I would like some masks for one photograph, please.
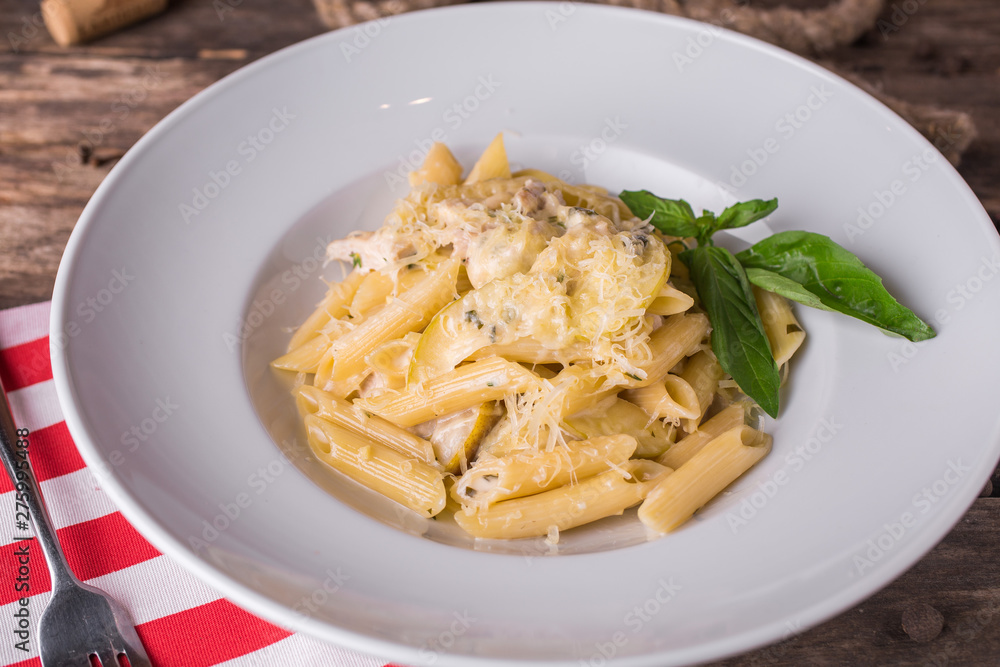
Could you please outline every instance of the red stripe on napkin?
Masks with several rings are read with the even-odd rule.
[[[256,651],[288,637],[291,633],[258,618],[225,600],[220,600],[138,625],[136,630],[154,665],[183,665],[187,667],[199,667],[212,665]]]
[[[120,570],[156,557],[160,555],[124,518],[120,513],[116,512],[100,518],[71,525],[57,531],[59,540],[62,545],[71,568],[80,580],[86,580]],[[18,551],[27,546],[31,561],[30,596],[49,591],[51,587],[48,569],[44,565],[44,555],[36,540],[22,540],[0,548],[0,604],[8,604],[20,598],[25,593],[15,591],[14,586],[17,569]]]
[[[45,428],[29,433],[29,455],[31,465],[39,482],[58,477],[84,468],[85,464],[73,442],[65,422],[59,422]],[[1,475],[0,480],[0,493],[5,493],[13,490],[13,485],[8,475]]]
[[[248,664],[311,665],[310,639],[266,648],[290,636],[290,632],[266,622],[222,599],[203,605],[204,596],[193,595],[187,605],[171,606],[182,611],[150,620],[136,627],[155,667],[205,667],[241,657]],[[57,532],[71,567],[79,578],[86,580],[122,570],[121,582],[129,582],[128,568],[155,558],[164,558],[117,511],[102,517],[64,527]],[[37,304],[0,312],[0,341],[17,344],[0,350],[0,376],[7,391],[17,391],[52,379],[47,332],[49,304]],[[0,547],[0,604],[9,604],[26,593],[31,597],[52,589],[41,549],[36,540],[28,540]],[[30,433],[31,462],[39,481],[52,480],[85,468],[64,420]],[[39,657],[24,659],[25,654],[15,648],[12,636],[0,643],[0,665],[7,667],[42,667]],[[167,580],[150,586],[147,580],[137,577],[126,597],[134,601],[162,594],[173,583]],[[27,545],[30,550],[30,592],[14,591],[18,569],[17,550]],[[325,661],[332,667],[373,664],[373,659],[346,651]],[[15,516],[0,517],[5,538],[28,533],[16,527]],[[54,392],[40,392],[30,400],[42,403],[34,408],[56,409]],[[51,507],[64,507],[78,501],[76,497],[53,494],[47,500]],[[37,652],[39,638],[36,616],[31,627],[31,650]],[[5,475],[0,475],[0,493],[12,493],[13,487]],[[266,657],[254,654],[267,648]]]
[[[0,351],[0,379],[5,390],[9,392],[41,382],[52,379],[53,375],[49,354],[49,337],[42,338],[9,348]]]
[[[37,657],[14,663],[9,663],[6,667],[42,667],[42,662],[41,664],[40,658]]]

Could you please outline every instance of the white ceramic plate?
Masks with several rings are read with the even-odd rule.
[[[974,499],[1000,454],[993,388],[1000,352],[993,339],[1000,325],[1000,243],[987,215],[957,174],[924,139],[870,97],[809,63],[756,41],[695,23],[642,12],[580,5],[531,3],[470,6],[420,13],[324,35],[264,59],[223,80],[178,109],[143,138],[106,179],[77,224],[59,271],[52,313],[54,374],[73,437],[124,514],[158,547],[240,604],[273,621],[348,646],[412,664],[481,664],[515,660],[597,665],[613,654],[621,665],[664,665],[711,659],[771,642],[837,614],[896,578],[944,536]],[[902,301],[936,324],[938,339],[914,346],[837,315],[799,309],[810,338],[785,392],[772,455],[676,534],[650,542],[629,517],[569,536],[554,558],[535,542],[496,554],[454,545],[447,533],[386,509],[356,488],[328,476],[303,455],[289,428],[290,404],[266,365],[321,292],[319,262],[325,240],[376,224],[402,188],[394,174],[405,173],[432,139],[444,139],[467,165],[498,130],[504,130],[512,160],[611,188],[646,188],[716,210],[732,198],[779,197],[771,227],[824,232],[862,256]],[[158,423],[157,401],[168,399],[179,407]],[[139,446],[122,440],[133,425],[147,431]]]

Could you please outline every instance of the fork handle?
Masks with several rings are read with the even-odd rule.
[[[22,501],[27,507],[35,530],[35,535],[44,553],[51,575],[53,593],[59,586],[76,583],[77,579],[70,568],[56,536],[52,523],[42,498],[39,485],[30,465],[27,447],[17,447],[19,438],[6,395],[0,380],[0,452],[4,465],[14,485],[18,501]]]

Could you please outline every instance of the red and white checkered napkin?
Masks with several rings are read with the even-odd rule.
[[[71,439],[57,399],[49,355],[48,326],[50,303],[41,303],[0,312],[0,373],[18,428],[28,428],[30,460],[69,562],[78,577],[110,593],[129,611],[154,665],[193,667],[213,665],[282,665],[381,667],[387,663],[284,630],[240,609],[151,546],[118,512],[85,465]],[[6,473],[0,477],[0,665],[40,667],[37,624],[50,595],[50,578],[41,550],[33,540],[14,541],[28,533],[24,524],[18,527],[13,487]],[[27,620],[18,600],[27,597]]]

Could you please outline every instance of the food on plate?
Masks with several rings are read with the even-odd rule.
[[[850,314],[888,330],[920,339],[934,333],[881,288],[881,281],[849,253],[822,236],[803,232],[781,232],[737,255],[712,243],[715,231],[749,224],[773,212],[777,200],[741,202],[717,215],[640,190],[615,196],[594,185],[571,185],[537,169],[512,172],[499,134],[462,180],[463,168],[444,144],[434,144],[421,167],[410,174],[411,192],[397,202],[379,230],[356,232],[329,245],[327,256],[352,268],[293,335],[286,354],[272,362],[275,368],[298,373],[295,394],[310,446],[318,458],[350,478],[425,517],[449,516],[472,537],[488,539],[543,537],[553,544],[560,532],[640,506],[637,517],[654,532],[672,531],[768,453],[773,439],[760,430],[757,405],[777,416],[780,373],[806,336],[786,298]]]

